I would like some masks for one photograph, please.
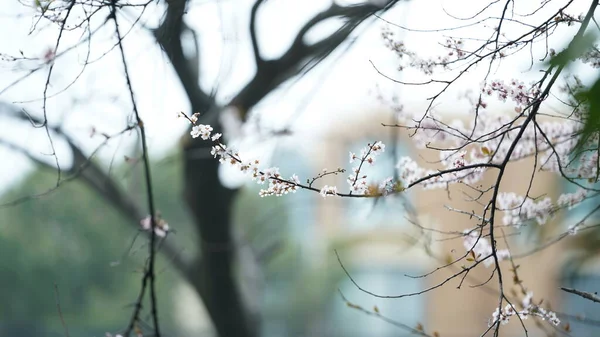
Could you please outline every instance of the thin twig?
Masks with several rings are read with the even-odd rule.
[[[598,303],[600,303],[600,296],[598,296],[596,292],[592,293],[579,290],[572,288],[561,287],[560,289],[566,292],[574,294],[584,298],[591,301]]]
[[[118,41],[118,45],[125,74],[125,77],[134,113],[140,133],[140,137],[142,142],[142,154],[144,166],[145,180],[147,191],[147,199],[151,222],[150,235],[149,257],[142,283],[142,289],[139,297],[139,301],[136,306],[129,326],[125,335],[128,336],[132,329],[139,320],[139,314],[141,310],[141,301],[143,298],[147,281],[149,281],[150,290],[151,312],[154,328],[154,336],[161,337],[159,324],[155,280],[156,235],[155,230],[157,226],[156,221],[156,212],[154,202],[153,189],[150,168],[150,164],[145,127],[139,113],[134,95],[130,76],[118,23],[116,9],[116,0],[111,0],[111,17],[115,24],[115,31]]]
[[[64,319],[60,304],[59,293],[58,287],[55,281],[54,286],[55,296],[57,311],[59,315],[65,334],[66,337],[70,337],[68,328],[66,323]]]

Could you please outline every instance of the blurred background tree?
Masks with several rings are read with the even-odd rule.
[[[0,307],[0,336],[64,336],[57,306],[58,302],[71,335],[99,336],[108,331],[119,331],[131,311],[132,295],[138,291],[142,265],[147,258],[146,249],[147,243],[141,232],[127,225],[125,219],[100,197],[81,182],[72,181],[53,192],[38,199],[4,208],[0,214],[2,233],[0,237],[0,256],[13,257],[0,260],[0,298],[12,305]],[[245,235],[241,240],[262,259],[265,274],[260,276],[263,286],[270,289],[264,300],[263,315],[268,318],[265,335],[274,336],[280,333],[295,335],[311,330],[307,323],[316,312],[323,313],[335,291],[335,285],[341,276],[340,269],[333,273],[320,269],[314,270],[303,264],[299,244],[290,233],[286,200],[277,198],[266,204],[258,195],[256,188],[248,187],[239,196],[235,212],[235,222]],[[161,212],[175,230],[170,239],[176,240],[183,250],[197,250],[194,238],[176,233],[190,233],[190,216],[175,196],[182,194],[181,177],[179,154],[173,154],[154,164],[155,172],[154,183]],[[159,285],[161,317],[167,330],[174,335],[186,335],[188,326],[178,314],[183,310],[189,310],[178,289],[186,282],[169,264],[168,256],[159,260]],[[51,184],[55,178],[54,172],[40,166],[3,195],[1,201],[12,201],[23,195],[34,195],[39,189]],[[135,164],[126,164],[111,170],[113,176],[139,198],[144,196],[136,191],[140,184],[140,166]],[[286,321],[284,330],[278,329],[270,333],[267,329],[281,324]],[[296,207],[303,208],[300,202]]]
[[[395,261],[418,242],[429,255],[427,237],[409,237],[401,203],[366,205],[372,217],[357,216],[360,203],[319,199],[318,195],[295,194],[284,199],[259,199],[255,189],[225,180],[219,165],[210,154],[210,144],[189,137],[188,130],[166,128],[153,113],[200,112],[200,123],[210,124],[235,146],[250,147],[275,139],[284,143],[288,135],[299,134],[283,156],[273,156],[276,166],[305,178],[318,174],[322,162],[305,163],[322,155],[343,154],[324,163],[345,163],[347,153],[383,136],[381,130],[361,135],[368,125],[396,119],[374,114],[349,128],[353,91],[342,89],[319,113],[333,116],[322,140],[311,131],[322,126],[322,119],[296,121],[332,70],[375,18],[400,4],[399,0],[349,3],[320,2],[318,10],[300,20],[293,9],[287,17],[277,1],[216,2],[216,11],[204,10],[213,2],[173,1],[131,4],[122,2],[64,1],[34,2],[28,15],[48,25],[29,27],[37,32],[48,32],[52,43],[46,50],[38,43],[28,43],[32,50],[21,51],[20,41],[15,42],[14,56],[2,53],[11,66],[0,93],[17,92],[0,103],[2,118],[30,129],[32,120],[43,137],[34,141],[28,132],[1,131],[1,143],[41,165],[3,197],[8,205],[0,213],[2,256],[15,256],[15,261],[2,261],[1,294],[11,305],[0,310],[1,331],[19,335],[62,334],[53,286],[56,282],[62,310],[73,334],[98,334],[121,331],[138,288],[148,240],[139,233],[139,222],[147,213],[139,150],[112,150],[130,155],[114,167],[94,157],[93,145],[104,145],[116,139],[107,133],[136,129],[141,125],[132,119],[132,108],[139,108],[159,147],[162,134],[181,139],[174,154],[152,164],[156,202],[161,213],[175,231],[157,245],[164,254],[158,262],[161,316],[166,330],[174,334],[203,333],[229,337],[325,335],[362,336],[398,336],[396,328],[377,326],[342,300],[334,289],[357,291],[347,298],[358,303],[376,301],[359,291],[345,278],[331,252],[370,243],[369,249],[390,244],[389,260]],[[425,288],[424,281],[404,276],[428,265],[415,255],[406,254],[412,264],[380,265],[370,260],[347,266],[359,281],[379,293],[409,292]],[[426,297],[418,296],[371,307],[403,318],[410,327],[418,327],[424,317]],[[47,142],[49,136],[59,145],[62,180],[56,182],[55,164],[28,145]],[[303,101],[284,92],[301,85],[307,75],[320,67],[322,77],[302,89]],[[276,34],[288,27],[289,18],[302,21],[285,42]],[[397,174],[393,169],[398,152],[381,163],[386,163],[381,178]],[[353,63],[346,82],[365,82]],[[81,84],[80,75],[95,69],[98,81]],[[353,136],[332,148],[340,128]],[[146,310],[138,323],[146,331],[151,331]],[[480,308],[472,306],[470,319],[482,321]],[[312,148],[305,157],[290,150],[301,146]],[[270,108],[277,101],[289,101],[290,109]],[[158,63],[167,70],[147,80]],[[224,52],[216,52],[214,35],[220,38]],[[154,97],[167,97],[160,108],[154,107]],[[421,57],[422,44],[418,41],[418,52],[397,55]],[[397,148],[398,138],[388,137],[385,144]],[[426,8],[426,21],[429,25],[434,8]],[[265,24],[267,17],[283,20],[273,25]],[[279,48],[275,53],[266,41],[276,41]],[[342,234],[338,238],[325,232],[333,228]],[[320,249],[329,255],[307,256]],[[402,103],[394,102],[395,113],[402,110]],[[51,193],[42,193],[55,184],[60,186]],[[439,308],[429,305],[429,318]],[[374,72],[366,57],[361,63]],[[123,69],[130,69],[132,76],[123,77]],[[406,46],[395,39],[392,47]],[[587,240],[589,246],[597,247],[596,240]],[[97,42],[107,36],[108,46]],[[368,231],[381,229],[379,237]],[[310,246],[318,237],[320,247]],[[429,61],[417,65],[434,67]],[[148,90],[149,81],[159,83]],[[169,95],[174,87],[180,95]],[[457,250],[444,246],[452,254]]]
[[[271,94],[306,75],[327,59],[350,48],[361,28],[375,19],[374,14],[385,12],[397,2],[373,3],[368,1],[348,4],[316,3],[317,10],[303,18],[293,16],[297,27],[287,38],[287,43],[275,39],[284,49],[278,56],[266,50],[265,41],[287,24],[268,25],[264,17],[279,18],[281,13],[277,3],[261,0],[231,3],[198,4],[187,0],[133,3],[84,1],[80,2],[59,1],[24,3],[12,19],[28,15],[42,23],[30,28],[44,36],[39,43],[54,42],[39,58],[29,58],[27,49],[38,44],[32,42],[6,53],[12,78],[3,83],[2,93],[32,93],[44,96],[42,105],[0,103],[3,115],[13,123],[29,123],[29,117],[47,128],[49,136],[66,147],[65,155],[53,163],[40,159],[39,152],[32,150],[28,139],[11,140],[11,149],[17,148],[36,162],[54,168],[62,161],[62,177],[75,176],[105,202],[90,198],[85,207],[73,191],[73,203],[54,208],[68,207],[79,208],[75,214],[98,220],[110,212],[116,211],[111,225],[126,224],[130,229],[110,230],[101,237],[118,246],[119,240],[111,240],[110,235],[128,238],[136,232],[140,220],[147,215],[145,198],[146,188],[139,182],[126,182],[98,160],[88,161],[95,152],[89,150],[80,126],[100,116],[91,133],[109,143],[108,133],[121,134],[140,125],[131,112],[139,110],[145,121],[147,111],[153,110],[151,97],[141,95],[139,91],[151,84],[146,78],[160,64],[169,68],[155,81],[168,84],[152,96],[166,96],[176,87],[179,91],[177,104],[170,100],[167,110],[175,114],[175,105],[187,114],[201,113],[200,122],[211,125],[227,139],[236,140],[242,131],[236,125],[247,121],[253,108]],[[243,290],[250,277],[262,273],[259,259],[248,257],[252,251],[246,237],[235,238],[234,207],[241,186],[225,186],[219,176],[219,164],[209,154],[211,145],[183,134],[182,152],[175,158],[179,174],[163,175],[161,167],[151,181],[157,184],[156,202],[166,220],[183,234],[181,238],[171,235],[159,245],[169,269],[175,270],[200,297],[217,335],[224,337],[255,337],[261,328],[260,305],[262,294]],[[84,90],[86,98],[74,99],[70,107],[54,104],[77,90],[55,89],[67,84],[75,74],[74,86]],[[6,198],[36,194],[53,184],[49,177],[44,187],[36,186],[15,190]],[[47,79],[39,92],[27,86],[42,72]],[[103,266],[116,257],[89,253]],[[245,214],[238,219],[249,229],[250,216]],[[154,61],[144,69],[140,60],[147,56]],[[106,205],[105,209],[86,210],[87,205]],[[95,73],[99,76],[81,77],[75,73]],[[69,218],[68,226],[78,226],[78,221]],[[72,231],[89,237],[94,232]],[[55,181],[55,185],[69,185],[73,182]],[[239,70],[248,75],[240,83]],[[101,97],[101,103],[92,103],[96,94]],[[133,161],[139,160],[140,152],[134,151]],[[234,48],[228,49],[232,37],[236,42]],[[95,230],[107,227],[91,223]],[[95,218],[86,211],[99,211]],[[239,53],[238,44],[248,48]],[[142,174],[127,177],[134,181]],[[80,84],[90,79],[91,86]],[[222,50],[215,52],[217,41]],[[203,5],[216,7],[207,11]],[[23,73],[29,66],[35,70]],[[37,218],[40,226],[48,226]],[[2,97],[13,102],[21,100]],[[158,133],[169,133],[161,128]],[[65,202],[66,197],[54,202]],[[24,114],[22,108],[32,111]],[[14,50],[16,57],[9,56]],[[15,45],[23,43],[17,39]]]

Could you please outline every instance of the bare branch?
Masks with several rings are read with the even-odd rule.
[[[572,288],[561,287],[560,289],[566,292],[574,294],[584,298],[591,301],[598,303],[600,303],[600,297],[596,294],[598,293],[592,293],[579,290]]]
[[[58,314],[65,333],[65,337],[70,337],[69,331],[66,323],[63,316],[62,310],[60,304],[60,300],[58,286],[55,282],[54,284],[55,296],[56,305]]]
[[[161,335],[159,326],[157,296],[155,283],[156,279],[155,275],[156,251],[156,234],[155,229],[157,228],[156,211],[150,166],[145,125],[140,116],[133,90],[129,69],[124,50],[117,15],[116,1],[112,0],[111,15],[115,25],[115,34],[117,37],[120,54],[126,82],[133,110],[136,120],[136,126],[140,132],[140,136],[142,144],[142,152],[148,209],[150,214],[150,234],[149,257],[145,270],[141,292],[143,297],[148,279],[151,305],[151,313],[153,324],[153,328],[155,336],[160,337]],[[140,307],[137,307],[130,322],[131,326],[125,331],[125,336],[128,337],[132,327],[139,319]]]
[[[385,11],[395,4],[398,0],[392,0],[384,9],[371,4],[365,4],[341,6],[334,3],[327,9],[317,14],[304,24],[294,39],[293,43],[281,57],[273,60],[262,60],[257,63],[257,71],[254,77],[231,101],[228,105],[236,106],[242,113],[242,118],[245,119],[247,111],[261,100],[279,85],[296,76],[307,72],[317,65],[346,40],[355,28],[377,12]],[[315,43],[310,45],[305,42],[306,35],[313,27],[325,21],[336,17],[341,19],[345,22],[341,27],[330,35]],[[257,46],[255,32],[253,31],[253,44],[256,56]],[[262,1],[258,0],[252,8],[256,11]]]
[[[432,335],[427,334],[419,324],[416,328],[414,328],[408,325],[395,320],[389,318],[381,314],[376,307],[371,311],[366,309],[359,305],[353,303],[348,300],[341,291],[342,290],[338,289],[338,293],[340,294],[342,300],[347,306],[351,308],[359,311],[366,315],[375,317],[387,323],[404,330],[412,334],[425,337],[432,337]]]
[[[189,60],[184,55],[181,39],[181,33],[187,28],[183,20],[187,4],[187,0],[174,0],[168,2],[165,18],[159,27],[153,32],[156,39],[171,62],[177,74],[190,101],[193,111],[207,112],[214,103],[213,99],[199,87],[197,74],[194,70],[198,65],[191,65]]]
[[[250,33],[252,46],[256,64],[258,69],[264,61],[260,54],[260,48],[258,42],[257,34],[256,29],[256,19],[258,11],[260,5],[264,3],[264,0],[257,0],[252,7],[250,15]]]

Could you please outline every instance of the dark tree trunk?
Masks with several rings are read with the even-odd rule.
[[[193,279],[191,281],[201,295],[210,316],[219,336],[226,337],[257,337],[257,322],[253,322],[242,297],[235,270],[235,262],[236,248],[232,231],[232,208],[237,191],[224,187],[219,180],[218,173],[219,162],[210,155],[210,142],[202,141],[192,141],[185,148],[184,168],[185,186],[185,199],[192,213],[201,238],[201,254],[191,273]],[[220,132],[214,124],[216,132]]]

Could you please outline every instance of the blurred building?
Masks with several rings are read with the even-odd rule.
[[[446,208],[468,210],[481,215],[482,205],[468,200],[469,187],[457,185],[447,189],[424,191],[418,188],[395,197],[378,199],[324,198],[317,193],[303,191],[280,198],[272,197],[252,202],[240,209],[242,231],[261,254],[265,268],[257,280],[248,280],[250,296],[258,297],[262,320],[262,336],[392,337],[413,336],[419,328],[430,336],[452,337],[479,336],[486,329],[498,302],[498,273],[483,266],[451,279],[468,261],[437,269],[466,253],[460,233],[479,224],[477,219]],[[581,268],[572,268],[573,247],[587,245],[600,248],[600,238],[589,241],[591,235],[580,236],[585,243],[574,243],[568,238],[547,246],[546,242],[555,239],[578,216],[575,211],[542,226],[525,226],[516,233],[507,232],[497,240],[501,249],[509,243],[522,284],[533,292],[536,303],[543,300],[542,307],[556,311],[564,324],[556,328],[545,322],[527,321],[528,336],[545,336],[564,331],[567,322],[572,336],[594,336],[600,324],[596,304],[560,291],[559,286],[569,286],[594,292],[600,285],[597,265],[587,263]],[[381,180],[394,175],[399,156],[410,155],[425,165],[438,159],[439,154],[416,149],[406,132],[380,124],[393,121],[388,110],[350,115],[330,122],[328,127],[318,135],[293,134],[283,138],[271,161],[285,177],[294,173],[303,179],[317,176],[324,169],[345,168],[347,173],[323,177],[314,186],[335,185],[342,191],[348,190],[346,180],[351,168],[348,160],[350,151],[358,153],[367,143],[379,140],[386,144],[386,151],[377,158],[377,164],[364,170],[373,180]],[[525,194],[532,171],[532,162],[525,161],[508,166],[501,190]],[[210,335],[210,321],[196,318],[202,306],[185,290],[181,295],[182,313],[193,312],[193,316],[181,314],[182,324],[196,323],[194,330]],[[555,175],[538,172],[529,195],[548,195],[554,198],[565,188]],[[512,298],[523,299],[509,261],[501,263],[504,292]],[[501,331],[501,336],[524,336],[520,320],[512,319]],[[490,172],[480,184],[490,186],[495,179],[495,172]],[[580,213],[595,206],[593,202],[578,208]],[[351,276],[352,280],[343,272],[342,263]],[[533,254],[526,254],[537,247],[543,248]],[[419,294],[430,287],[435,289]],[[256,197],[256,190],[248,193]]]
[[[432,335],[437,332],[442,336],[478,336],[486,329],[498,302],[498,274],[483,265],[465,275],[450,279],[467,261],[439,270],[425,277],[416,277],[430,272],[465,253],[463,242],[457,233],[477,225],[477,219],[449,210],[447,206],[480,214],[482,206],[467,200],[470,192],[466,186],[453,186],[448,190],[423,191],[417,188],[398,197],[375,200],[323,197],[315,193],[300,192],[285,198],[290,209],[289,218],[292,235],[301,247],[301,263],[336,277],[322,278],[317,282],[335,282],[335,286],[319,284],[305,284],[305,288],[316,287],[328,288],[330,293],[320,299],[328,301],[301,324],[313,326],[291,335],[322,336],[410,336],[414,334],[387,321],[384,317]],[[331,123],[332,127],[320,138],[304,141],[304,147],[293,151],[286,149],[280,151],[274,160],[284,174],[296,173],[301,177],[315,177],[323,168],[334,169],[341,166],[349,171],[348,156],[349,151],[358,153],[367,143],[382,140],[386,145],[386,151],[373,167],[367,167],[364,172],[377,181],[393,175],[398,156],[409,155],[425,164],[439,159],[436,152],[427,153],[414,147],[406,132],[380,124],[392,121],[389,111],[357,114]],[[528,289],[534,292],[534,301],[544,300],[542,307],[575,315],[590,313],[590,305],[561,292],[558,287],[573,284],[566,281],[566,239],[529,256],[515,259],[518,275]],[[524,254],[565,231],[563,218],[538,228],[526,228],[497,241],[500,246],[509,245],[514,256]],[[525,194],[532,172],[532,161],[510,165],[500,189]],[[563,188],[555,175],[538,171],[529,195],[551,195],[554,199]],[[274,326],[265,336],[290,335],[284,324],[298,318],[280,310],[276,316],[266,320],[266,327]],[[503,262],[502,276],[505,293],[523,299],[520,288],[515,282],[510,262]],[[336,257],[335,250],[356,283],[365,290],[384,297],[416,293],[445,282],[443,286],[420,295],[397,298],[379,298],[359,289],[344,273]],[[544,336],[556,331],[549,323],[535,324],[531,318],[527,325],[529,336]],[[344,192],[348,187],[345,174],[323,178],[316,186],[335,185]],[[501,329],[502,336],[522,336],[523,332],[519,319],[514,319]],[[597,327],[577,323],[575,317],[562,316],[562,320],[583,336]],[[576,276],[575,282],[590,286],[597,278],[589,276]],[[350,302],[372,313],[379,312],[382,316],[370,315],[348,306],[341,294]],[[490,187],[495,178],[495,172],[489,172],[481,185]],[[286,298],[284,290],[273,298]]]

